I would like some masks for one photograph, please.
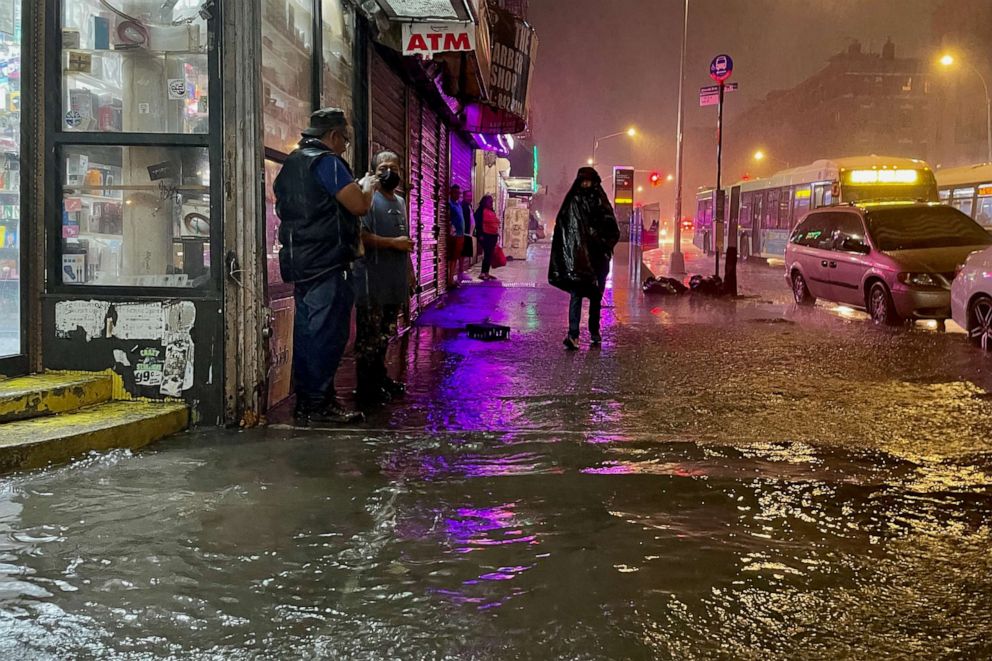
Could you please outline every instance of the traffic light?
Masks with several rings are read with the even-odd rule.
[[[652,186],[655,187],[659,186],[661,183],[661,175],[657,172],[652,172],[649,177],[649,180]]]

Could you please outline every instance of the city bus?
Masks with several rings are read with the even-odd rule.
[[[980,164],[962,167],[937,169],[936,174],[940,201],[953,206],[968,215],[988,230],[992,232],[992,164]]]
[[[850,202],[872,202],[905,200],[938,201],[938,191],[934,173],[923,160],[873,156],[817,160],[808,165],[780,171],[766,178],[738,182],[726,189],[726,236],[735,237],[739,257],[782,258],[791,230],[803,215],[811,209]],[[713,197],[712,189],[703,191],[697,197],[697,215],[707,207],[701,198],[706,193]],[[706,235],[712,237],[712,211]]]

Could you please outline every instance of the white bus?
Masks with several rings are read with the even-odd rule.
[[[873,155],[816,161],[808,165],[780,171],[766,178],[738,182],[726,190],[726,236],[735,238],[739,257],[783,258],[790,232],[805,213],[814,208],[852,202],[909,200],[938,201],[936,180],[932,171],[924,161]],[[697,210],[702,202],[697,196]],[[706,194],[711,191],[700,191],[700,197]]]
[[[942,168],[935,171],[941,202],[951,205],[968,215],[988,230],[992,232],[992,163],[952,168]]]

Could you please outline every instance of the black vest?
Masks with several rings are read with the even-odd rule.
[[[350,174],[347,164],[317,139],[305,138],[286,160],[273,185],[276,201],[276,212],[281,222],[278,235],[282,245],[279,255],[281,276],[284,282],[304,281],[337,269],[349,268],[359,254],[360,220],[345,209],[323,186],[312,171],[321,158],[339,158]]]

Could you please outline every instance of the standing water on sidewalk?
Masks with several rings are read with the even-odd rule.
[[[992,603],[992,468],[987,447],[992,418],[969,348],[958,337],[918,331],[891,335],[821,309],[804,314],[764,296],[736,301],[642,301],[627,283],[622,257],[606,289],[603,348],[565,353],[559,340],[568,318],[562,294],[537,282],[538,259],[503,269],[502,284],[471,285],[425,316],[405,341],[408,396],[357,430],[294,429],[289,425],[238,433],[204,430],[133,455],[124,451],[86,458],[69,466],[5,478],[0,495],[0,658],[554,659],[988,657]],[[460,329],[485,317],[514,328],[508,342],[486,343],[467,339]],[[745,293],[766,274],[742,271]]]

